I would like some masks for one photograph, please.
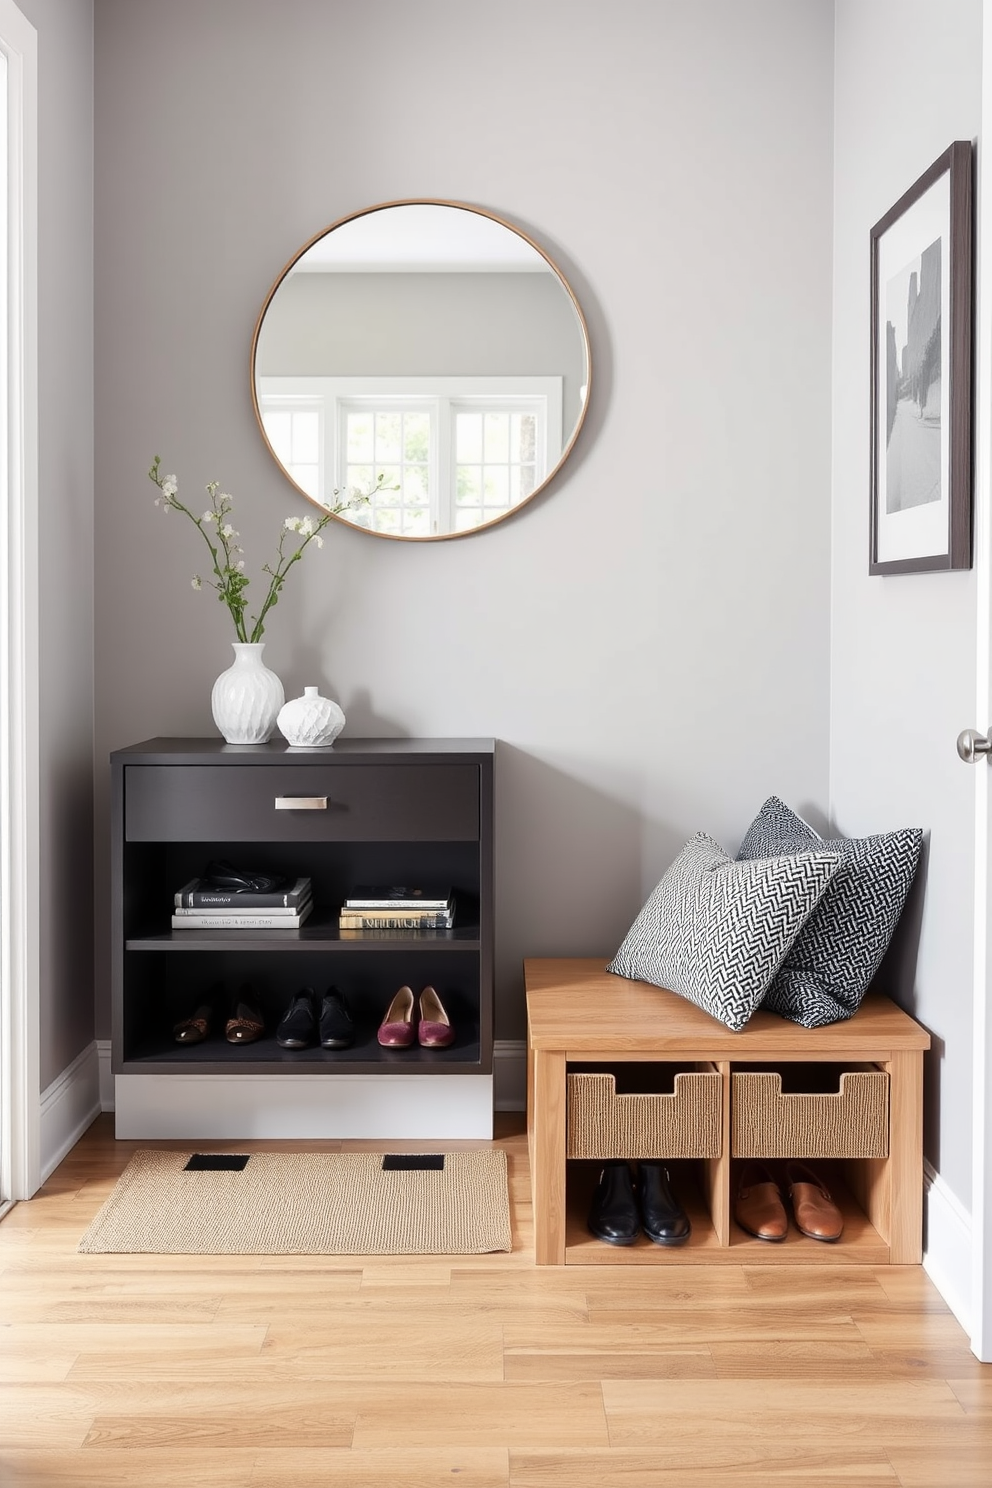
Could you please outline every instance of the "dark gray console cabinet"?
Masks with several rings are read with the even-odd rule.
[[[162,738],[112,753],[112,917],[113,1069],[116,1076],[492,1075],[493,1041],[493,740],[342,739],[330,749],[298,750],[283,743],[231,747],[221,741]],[[299,930],[171,930],[174,893],[214,858],[313,880],[314,912]],[[355,886],[368,883],[450,885],[457,895],[456,926],[450,931],[369,933],[348,939],[337,931],[338,907]],[[308,985],[319,993],[333,984],[347,997],[356,1021],[356,1043],[346,1051],[282,1050],[275,1044],[275,1027],[294,993]],[[446,1050],[380,1048],[375,1037],[379,1023],[396,990],[434,985],[456,1029],[456,1042]],[[247,1046],[226,1043],[221,1016],[205,1042],[191,1047],[175,1044],[172,1028],[202,998],[225,999],[250,985],[266,1017],[265,1037]],[[326,797],[320,810],[303,805]]]

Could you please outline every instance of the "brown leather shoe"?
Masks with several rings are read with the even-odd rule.
[[[840,1238],[843,1230],[843,1217],[825,1185],[815,1172],[798,1162],[789,1162],[786,1168],[786,1180],[796,1226],[805,1236],[822,1241],[834,1241]]]
[[[735,1220],[740,1227],[757,1238],[776,1242],[785,1240],[788,1229],[788,1218],[779,1187],[771,1172],[763,1163],[750,1161],[744,1165],[739,1177],[734,1211]]]

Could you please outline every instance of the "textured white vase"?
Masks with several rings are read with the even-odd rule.
[[[305,686],[303,696],[287,702],[280,710],[277,721],[279,729],[291,746],[301,748],[327,747],[333,743],[345,724],[345,715],[337,703],[321,696],[317,686]]]
[[[212,689],[211,704],[214,722],[228,744],[263,744],[271,738],[279,712],[284,702],[284,690],[278,677],[262,663],[265,643],[232,643],[235,654],[234,664],[219,675]]]

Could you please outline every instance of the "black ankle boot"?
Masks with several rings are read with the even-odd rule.
[[[691,1225],[687,1215],[672,1192],[668,1168],[661,1162],[640,1162],[638,1173],[638,1186],[641,1223],[646,1234],[654,1243],[662,1245],[676,1245],[684,1243],[691,1233]]]
[[[640,1218],[630,1166],[625,1160],[604,1165],[592,1202],[588,1219],[588,1229],[600,1240],[617,1245],[628,1245],[634,1242],[640,1232]]]

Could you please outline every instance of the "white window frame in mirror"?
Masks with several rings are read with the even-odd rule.
[[[348,411],[363,404],[377,408],[420,409],[430,412],[432,433],[430,456],[430,535],[455,536],[475,528],[457,526],[454,414],[470,406],[491,410],[519,411],[536,414],[539,429],[535,462],[535,490],[561,461],[563,436],[563,385],[559,376],[337,377],[258,377],[257,384],[258,410],[263,427],[268,413],[314,411],[318,413],[319,460],[316,492],[297,478],[290,464],[281,461],[306,494],[323,505],[329,502],[333,488],[341,490],[348,484],[344,424]],[[358,511],[352,524],[370,530]],[[401,530],[394,535],[409,536]]]

